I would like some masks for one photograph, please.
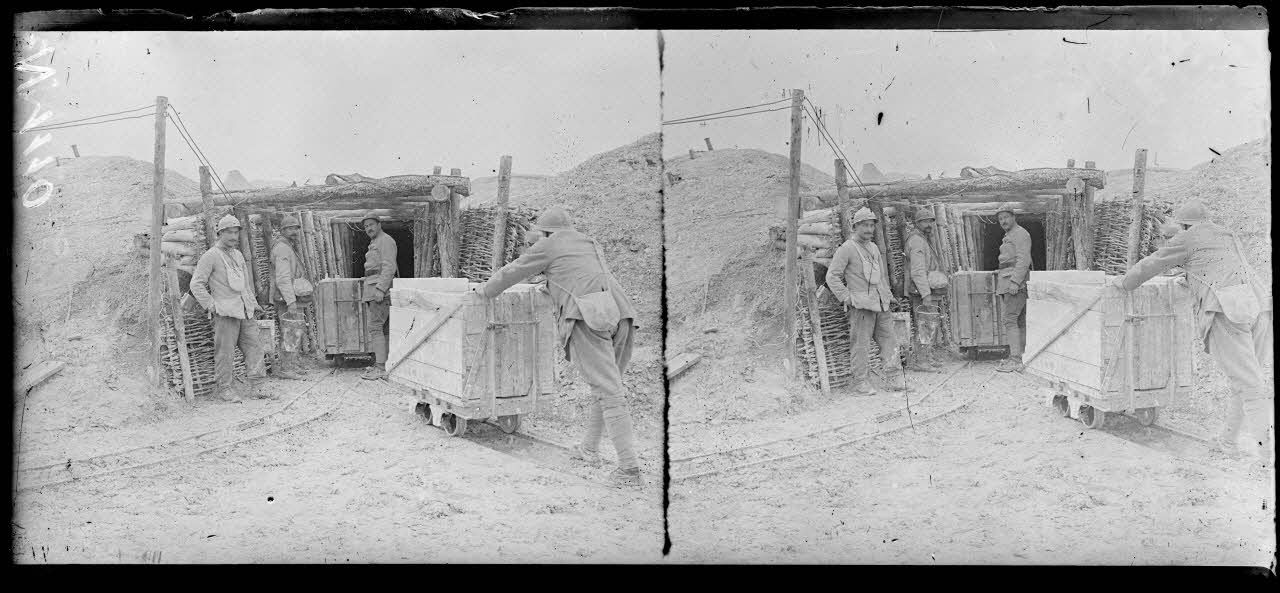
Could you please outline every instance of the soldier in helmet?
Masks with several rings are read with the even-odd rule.
[[[1005,332],[1009,345],[1009,356],[996,369],[1001,372],[1021,372],[1024,367],[1022,360],[1026,341],[1026,316],[1025,311],[1028,295],[1026,283],[1032,263],[1030,234],[1018,224],[1013,203],[1000,204],[997,214],[998,222],[1005,232],[999,251],[996,293],[1001,297],[1002,311],[1000,322]]]
[[[385,367],[389,345],[389,315],[390,303],[389,292],[393,278],[397,276],[397,246],[394,240],[382,230],[379,217],[370,211],[363,214],[361,223],[370,240],[364,263],[364,299],[367,304],[368,322],[368,336],[375,355],[375,364],[366,370],[361,379],[374,380],[386,378]]]
[[[544,273],[559,310],[559,334],[567,356],[591,387],[593,398],[584,441],[575,447],[573,458],[593,464],[597,462],[599,444],[606,427],[616,452],[618,466],[610,476],[616,485],[638,487],[643,484],[634,443],[632,419],[627,408],[622,376],[630,360],[635,334],[636,311],[617,279],[611,273],[596,240],[575,229],[567,212],[559,206],[551,206],[539,215],[531,231],[534,240],[520,257],[504,266],[475,290],[484,298],[494,298],[511,286],[537,274]]]
[[[1212,356],[1231,383],[1231,397],[1227,405],[1226,426],[1216,440],[1219,448],[1229,453],[1264,459],[1270,449],[1274,393],[1266,388],[1261,365],[1272,358],[1272,297],[1269,285],[1260,279],[1245,258],[1238,239],[1228,230],[1210,220],[1202,202],[1192,199],[1178,209],[1172,219],[1182,230],[1173,235],[1167,244],[1138,262],[1122,277],[1115,279],[1115,285],[1132,291],[1149,279],[1174,267],[1183,267],[1193,294],[1198,329],[1206,352]],[[1238,442],[1242,428],[1250,434],[1248,446],[1242,450]]]
[[[197,301],[213,317],[215,373],[217,380],[217,396],[226,401],[241,402],[242,398],[233,391],[234,350],[238,346],[243,353],[248,371],[248,394],[252,397],[277,399],[278,395],[262,393],[259,388],[259,381],[265,377],[263,350],[259,342],[259,331],[253,315],[263,310],[256,300],[252,274],[239,248],[241,223],[234,216],[226,215],[216,225],[217,239],[215,246],[204,253],[199,260],[192,276],[190,291]]]
[[[283,217],[280,227],[280,234],[276,236],[271,252],[273,274],[271,291],[273,303],[281,324],[281,351],[278,364],[274,371],[275,376],[286,379],[302,379],[298,355],[303,324],[301,306],[310,300],[310,284],[296,248],[300,230],[300,222],[296,216],[290,214]]]
[[[894,299],[884,278],[885,265],[878,248],[871,240],[875,232],[876,216],[865,206],[856,212],[853,218],[853,237],[840,246],[834,254],[825,279],[834,296],[849,307],[854,342],[851,346],[851,369],[854,383],[852,390],[855,395],[873,395],[877,393],[868,382],[868,347],[873,337],[879,346],[883,365],[890,375],[889,388],[895,391],[905,390],[905,382],[897,352],[897,345],[890,308]]]
[[[910,298],[913,310],[920,306],[941,307],[947,287],[939,279],[945,279],[942,259],[928,239],[934,230],[935,216],[930,208],[920,208],[916,214],[913,228],[906,241],[906,264],[905,291]],[[911,369],[915,371],[935,372],[945,364],[936,346],[936,331],[931,335],[918,331],[918,351],[914,354]]]

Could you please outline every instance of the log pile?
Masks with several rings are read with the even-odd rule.
[[[488,280],[492,273],[493,234],[497,210],[495,206],[484,206],[465,209],[461,212],[460,272],[462,276],[473,282],[482,282]],[[507,232],[503,262],[509,262],[519,257],[524,245],[523,234],[531,225],[536,213],[532,208],[520,206],[508,207]]]

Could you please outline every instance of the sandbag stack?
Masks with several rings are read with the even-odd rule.
[[[200,256],[206,251],[207,247],[203,215],[194,215],[169,219],[163,227],[161,247],[165,265],[174,267],[189,274],[193,272]]]

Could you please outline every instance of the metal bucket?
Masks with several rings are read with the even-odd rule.
[[[259,331],[259,342],[264,352],[269,354],[275,352],[275,338],[274,334],[275,326],[275,320],[266,319],[264,320],[255,320]]]
[[[935,344],[941,321],[941,314],[940,310],[937,306],[929,305],[921,305],[914,308],[917,327],[917,335],[921,344]]]
[[[909,312],[895,312],[890,314],[893,318],[893,326],[894,332],[901,350],[903,350],[906,345],[910,343],[911,335],[911,317]]]
[[[305,320],[303,315],[299,313],[281,313],[279,317],[281,324],[281,350],[285,352],[298,352],[304,335],[306,331]]]

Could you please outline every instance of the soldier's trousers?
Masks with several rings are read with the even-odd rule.
[[[896,369],[902,366],[897,354],[897,337],[894,332],[892,314],[888,312],[851,308],[849,313],[852,324],[851,365],[852,379],[856,385],[868,380],[869,354],[868,349],[872,338],[876,341],[880,350],[880,359],[885,369]]]
[[[390,306],[389,297],[385,297],[382,303],[370,301],[365,303],[367,314],[367,334],[370,346],[375,356],[376,365],[384,365],[387,359],[389,346],[389,312]]]
[[[620,469],[631,469],[639,467],[634,445],[633,425],[626,403],[622,374],[629,362],[634,342],[633,323],[632,319],[622,319],[612,333],[592,330],[583,320],[577,320],[573,325],[568,342],[569,358],[576,366],[579,373],[591,387],[592,399],[583,447],[598,451],[600,441],[606,428],[614,446]]]
[[[1026,337],[1026,304],[1029,297],[1025,287],[1017,292],[1012,294],[1004,294],[1000,296],[1002,307],[1000,323],[1005,332],[1011,359],[1020,360],[1024,352]]]
[[[1235,442],[1243,429],[1255,444],[1266,444],[1273,421],[1273,404],[1274,393],[1266,389],[1261,362],[1270,358],[1271,348],[1270,340],[1271,318],[1270,312],[1265,312],[1252,324],[1238,324],[1230,322],[1223,313],[1215,313],[1205,340],[1205,348],[1230,381],[1231,397],[1227,404],[1226,425],[1222,437],[1230,442]]]
[[[234,355],[237,345],[243,353],[247,370],[247,375],[250,382],[265,376],[263,349],[259,341],[259,330],[256,322],[251,319],[239,319],[215,314],[213,321],[214,325],[214,344],[215,374],[219,388],[224,389],[231,387],[234,377]]]

